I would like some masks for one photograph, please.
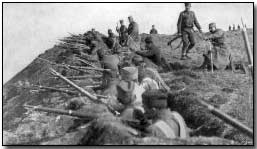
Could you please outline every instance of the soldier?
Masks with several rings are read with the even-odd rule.
[[[192,11],[190,11],[191,5],[191,3],[185,3],[185,10],[182,12],[180,14],[177,25],[178,30],[178,34],[181,35],[182,35],[183,45],[182,51],[182,55],[181,59],[184,60],[187,58],[191,58],[186,54],[188,54],[190,50],[194,47],[195,43],[195,39],[193,31],[194,24],[196,26],[200,33],[202,33],[201,27],[196,17],[194,12]]]
[[[126,46],[127,45],[128,31],[127,27],[124,25],[124,21],[122,20],[120,20],[120,25],[122,26],[118,27],[117,25],[116,30],[119,34],[119,42],[121,46]]]
[[[141,55],[139,56],[145,57],[149,59],[155,64],[158,66],[160,66],[166,69],[167,69],[171,70],[168,64],[164,58],[162,58],[160,49],[154,44],[152,39],[150,36],[145,38],[145,44],[146,42],[145,49],[147,50],[143,51],[136,51],[136,54]]]
[[[106,43],[109,49],[113,49],[114,48],[116,43],[117,43],[117,40],[114,34],[111,29],[108,29],[108,39],[107,37]]]
[[[152,29],[150,30],[150,34],[158,34],[158,32],[155,28],[155,25],[152,25]]]
[[[150,134],[154,136],[159,137],[176,138],[181,137],[179,138],[184,138],[188,137],[188,129],[184,120],[182,116],[178,113],[174,111],[170,111],[168,108],[167,100],[168,94],[162,90],[151,90],[144,92],[142,96],[143,100],[143,105],[145,112],[143,117],[148,119],[148,124],[149,126],[145,128],[145,131]],[[140,117],[136,115],[143,115],[139,113],[141,112],[136,111],[135,117]]]
[[[235,24],[233,24],[233,31],[237,30],[236,29]]]
[[[229,25],[229,31],[231,31],[231,25]]]
[[[128,36],[129,36],[135,41],[139,41],[140,40],[139,33],[139,29],[138,25],[134,20],[132,16],[129,16],[128,18],[129,22],[128,31]]]
[[[238,30],[240,30],[240,25],[238,23]]]
[[[138,69],[135,67],[123,67],[120,72],[121,76],[121,80],[117,86],[117,90],[118,94],[117,97],[118,101],[124,106],[123,110],[121,112],[121,117],[125,118],[126,119],[134,119],[134,111],[135,109],[139,110],[143,112],[142,103],[142,95],[144,91],[145,91],[143,87],[141,87],[138,83]]]
[[[141,86],[146,90],[160,89],[159,88],[159,83],[157,83],[157,77],[155,73],[154,72],[158,73],[158,71],[152,68],[148,68],[144,62],[142,57],[137,55],[132,58],[132,61],[134,64],[138,69],[138,80],[140,84],[140,86]]]
[[[212,44],[212,50],[208,52],[209,53],[203,55],[204,57],[204,61],[201,67],[199,68],[211,68],[211,53],[212,51],[213,63],[213,68],[215,69],[219,69],[224,70],[230,63],[230,58],[229,60],[230,54],[225,43],[225,33],[223,30],[219,29],[216,28],[216,24],[214,23],[210,23],[209,26],[209,34],[205,37],[205,40],[210,40],[210,41]]]
[[[103,56],[102,63],[101,61],[102,65],[102,66],[104,69],[108,69],[112,71],[104,71],[103,74],[103,79],[102,81],[103,85],[101,85],[105,88],[109,88],[108,87],[110,83],[111,82],[117,80],[119,77],[119,71],[118,66],[120,61],[119,60],[118,56],[116,55],[107,55]]]

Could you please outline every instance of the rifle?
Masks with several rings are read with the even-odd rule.
[[[79,59],[78,60],[84,64],[88,65],[94,68],[99,68],[90,63],[86,61],[81,59],[78,57]]]
[[[48,60],[40,57],[37,57],[37,59],[39,59],[51,64],[51,65],[55,65],[61,67],[69,69],[71,69],[82,72],[87,73],[89,72],[87,71],[79,69],[81,67],[76,66],[73,66],[65,64],[58,64],[54,62]]]
[[[66,76],[67,79],[72,79],[77,80],[81,79],[94,78],[100,78],[103,76],[99,75],[95,75],[97,74],[93,75],[89,75],[77,76]],[[53,78],[57,79],[59,77],[50,77]]]
[[[92,114],[82,113],[76,111],[70,110],[65,110],[50,108],[34,106],[29,105],[25,105],[23,106],[27,109],[30,109],[41,112],[45,112],[57,114],[62,115],[66,115],[75,117],[80,118],[84,120],[88,120],[89,121],[93,120],[97,118],[97,115]],[[121,118],[119,119],[124,123],[128,124],[129,125],[136,126],[140,126],[141,124],[141,122],[137,120],[133,120]],[[134,132],[136,131],[132,129],[130,130],[133,130],[133,134],[138,135],[138,132]]]
[[[244,25],[243,19],[241,17],[242,27],[243,25],[242,34],[245,42],[246,52],[246,53],[248,57],[249,66],[248,67],[251,72],[251,75],[253,79],[253,57],[251,48],[250,43],[248,37],[247,31],[245,26]]]
[[[49,87],[38,85],[33,85],[31,86],[38,87],[40,89],[53,91],[57,92],[61,92],[66,93],[70,95],[78,95],[78,93],[73,91],[61,89],[53,88],[54,87]]]
[[[178,39],[182,37],[182,35],[178,35],[176,32],[174,39],[173,37],[167,44],[169,46],[171,46],[171,43]]]
[[[232,126],[248,136],[252,138],[253,136],[253,130],[235,119],[224,113],[213,106],[207,103],[201,99],[197,99],[196,101],[205,107],[208,108],[208,109],[212,114],[216,116],[222,120],[226,123]]]
[[[93,95],[77,85],[65,77],[63,76],[52,68],[48,68],[50,69],[50,73],[55,76],[56,76],[61,79],[65,82],[73,87],[77,90],[83,95],[87,97],[92,101],[95,102],[99,102],[107,106],[110,111],[114,114],[116,115],[120,113],[115,110],[108,104],[102,100],[98,99],[100,97],[96,95]]]

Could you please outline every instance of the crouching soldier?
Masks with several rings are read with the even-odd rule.
[[[170,71],[170,68],[166,60],[162,57],[161,52],[161,50],[154,44],[151,36],[147,37],[146,36],[145,43],[146,43],[145,48],[147,50],[143,51],[136,51],[136,55],[137,54],[141,56],[149,59],[155,64],[158,66],[160,66],[164,68],[168,68]]]
[[[211,50],[206,54],[203,54],[204,58],[204,61],[200,68],[209,69],[211,68],[211,64],[213,64],[213,68],[215,69],[224,70],[230,63],[230,53],[225,43],[225,33],[223,30],[219,29],[216,28],[216,24],[214,23],[210,23],[209,26],[209,34],[204,37],[206,41],[207,40],[209,40],[211,42],[212,46]],[[211,55],[212,52],[212,57]],[[211,61],[212,59],[212,63]]]
[[[148,68],[144,62],[142,57],[137,55],[132,58],[132,62],[138,69],[138,80],[141,86],[146,90],[159,89],[159,83],[156,81],[158,80],[156,74],[155,75],[154,71],[158,73],[158,71],[152,68]]]
[[[142,95],[145,90],[138,84],[138,71],[136,67],[123,67],[120,72],[121,76],[121,80],[117,86],[117,93],[118,91],[117,97],[118,101],[125,107],[119,112],[121,113],[121,117],[127,119],[134,119],[134,111],[135,109],[139,110],[143,112],[142,101]]]
[[[181,137],[179,138],[184,138],[188,137],[187,127],[183,118],[180,114],[174,111],[170,111],[167,106],[167,93],[161,90],[151,90],[143,93],[142,97],[143,99],[143,105],[145,112],[144,116],[145,115],[148,120],[150,120],[150,124],[149,126],[145,128],[145,131],[151,135],[158,137],[176,138]]]

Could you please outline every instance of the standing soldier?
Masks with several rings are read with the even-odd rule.
[[[132,16],[129,16],[128,18],[129,22],[128,31],[128,35],[135,41],[139,41],[139,29],[138,25],[134,20]]]
[[[127,42],[128,34],[127,36],[127,31],[128,31],[126,26],[124,25],[124,21],[122,20],[120,20],[120,25],[122,26],[118,27],[117,25],[116,30],[119,34],[119,41],[120,45],[125,46],[126,46]]]
[[[238,23],[238,30],[240,30],[240,25]]]
[[[158,34],[158,32],[155,28],[155,25],[152,25],[152,29],[150,30],[150,34]]]
[[[213,68],[216,69],[224,70],[230,63],[230,58],[229,60],[230,54],[225,43],[225,33],[223,30],[219,29],[216,28],[216,24],[215,23],[211,23],[210,22],[209,27],[210,34],[205,37],[205,40],[210,40],[212,44],[213,47],[211,51],[207,52],[209,53],[202,55],[204,56],[204,60],[203,65],[199,68],[205,68],[210,69],[211,67],[211,63],[213,63]],[[211,53],[212,51],[213,58],[213,62],[211,62]]]
[[[190,50],[194,47],[195,43],[194,31],[193,30],[194,25],[196,26],[200,33],[202,33],[201,27],[196,17],[194,12],[192,11],[190,11],[191,5],[191,3],[185,3],[185,10],[182,12],[180,14],[177,25],[178,30],[178,34],[181,35],[182,33],[183,46],[182,51],[182,55],[181,59],[184,60],[187,58],[191,58],[186,54],[188,54]]]
[[[235,28],[235,24],[233,24],[233,31],[237,30]]]
[[[229,25],[229,31],[231,31],[231,25]]]

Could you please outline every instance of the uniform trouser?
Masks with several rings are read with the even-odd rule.
[[[183,42],[182,55],[188,54],[187,53],[194,47],[195,43],[195,39],[194,35],[193,30],[192,28],[184,28],[182,31],[182,40]]]

